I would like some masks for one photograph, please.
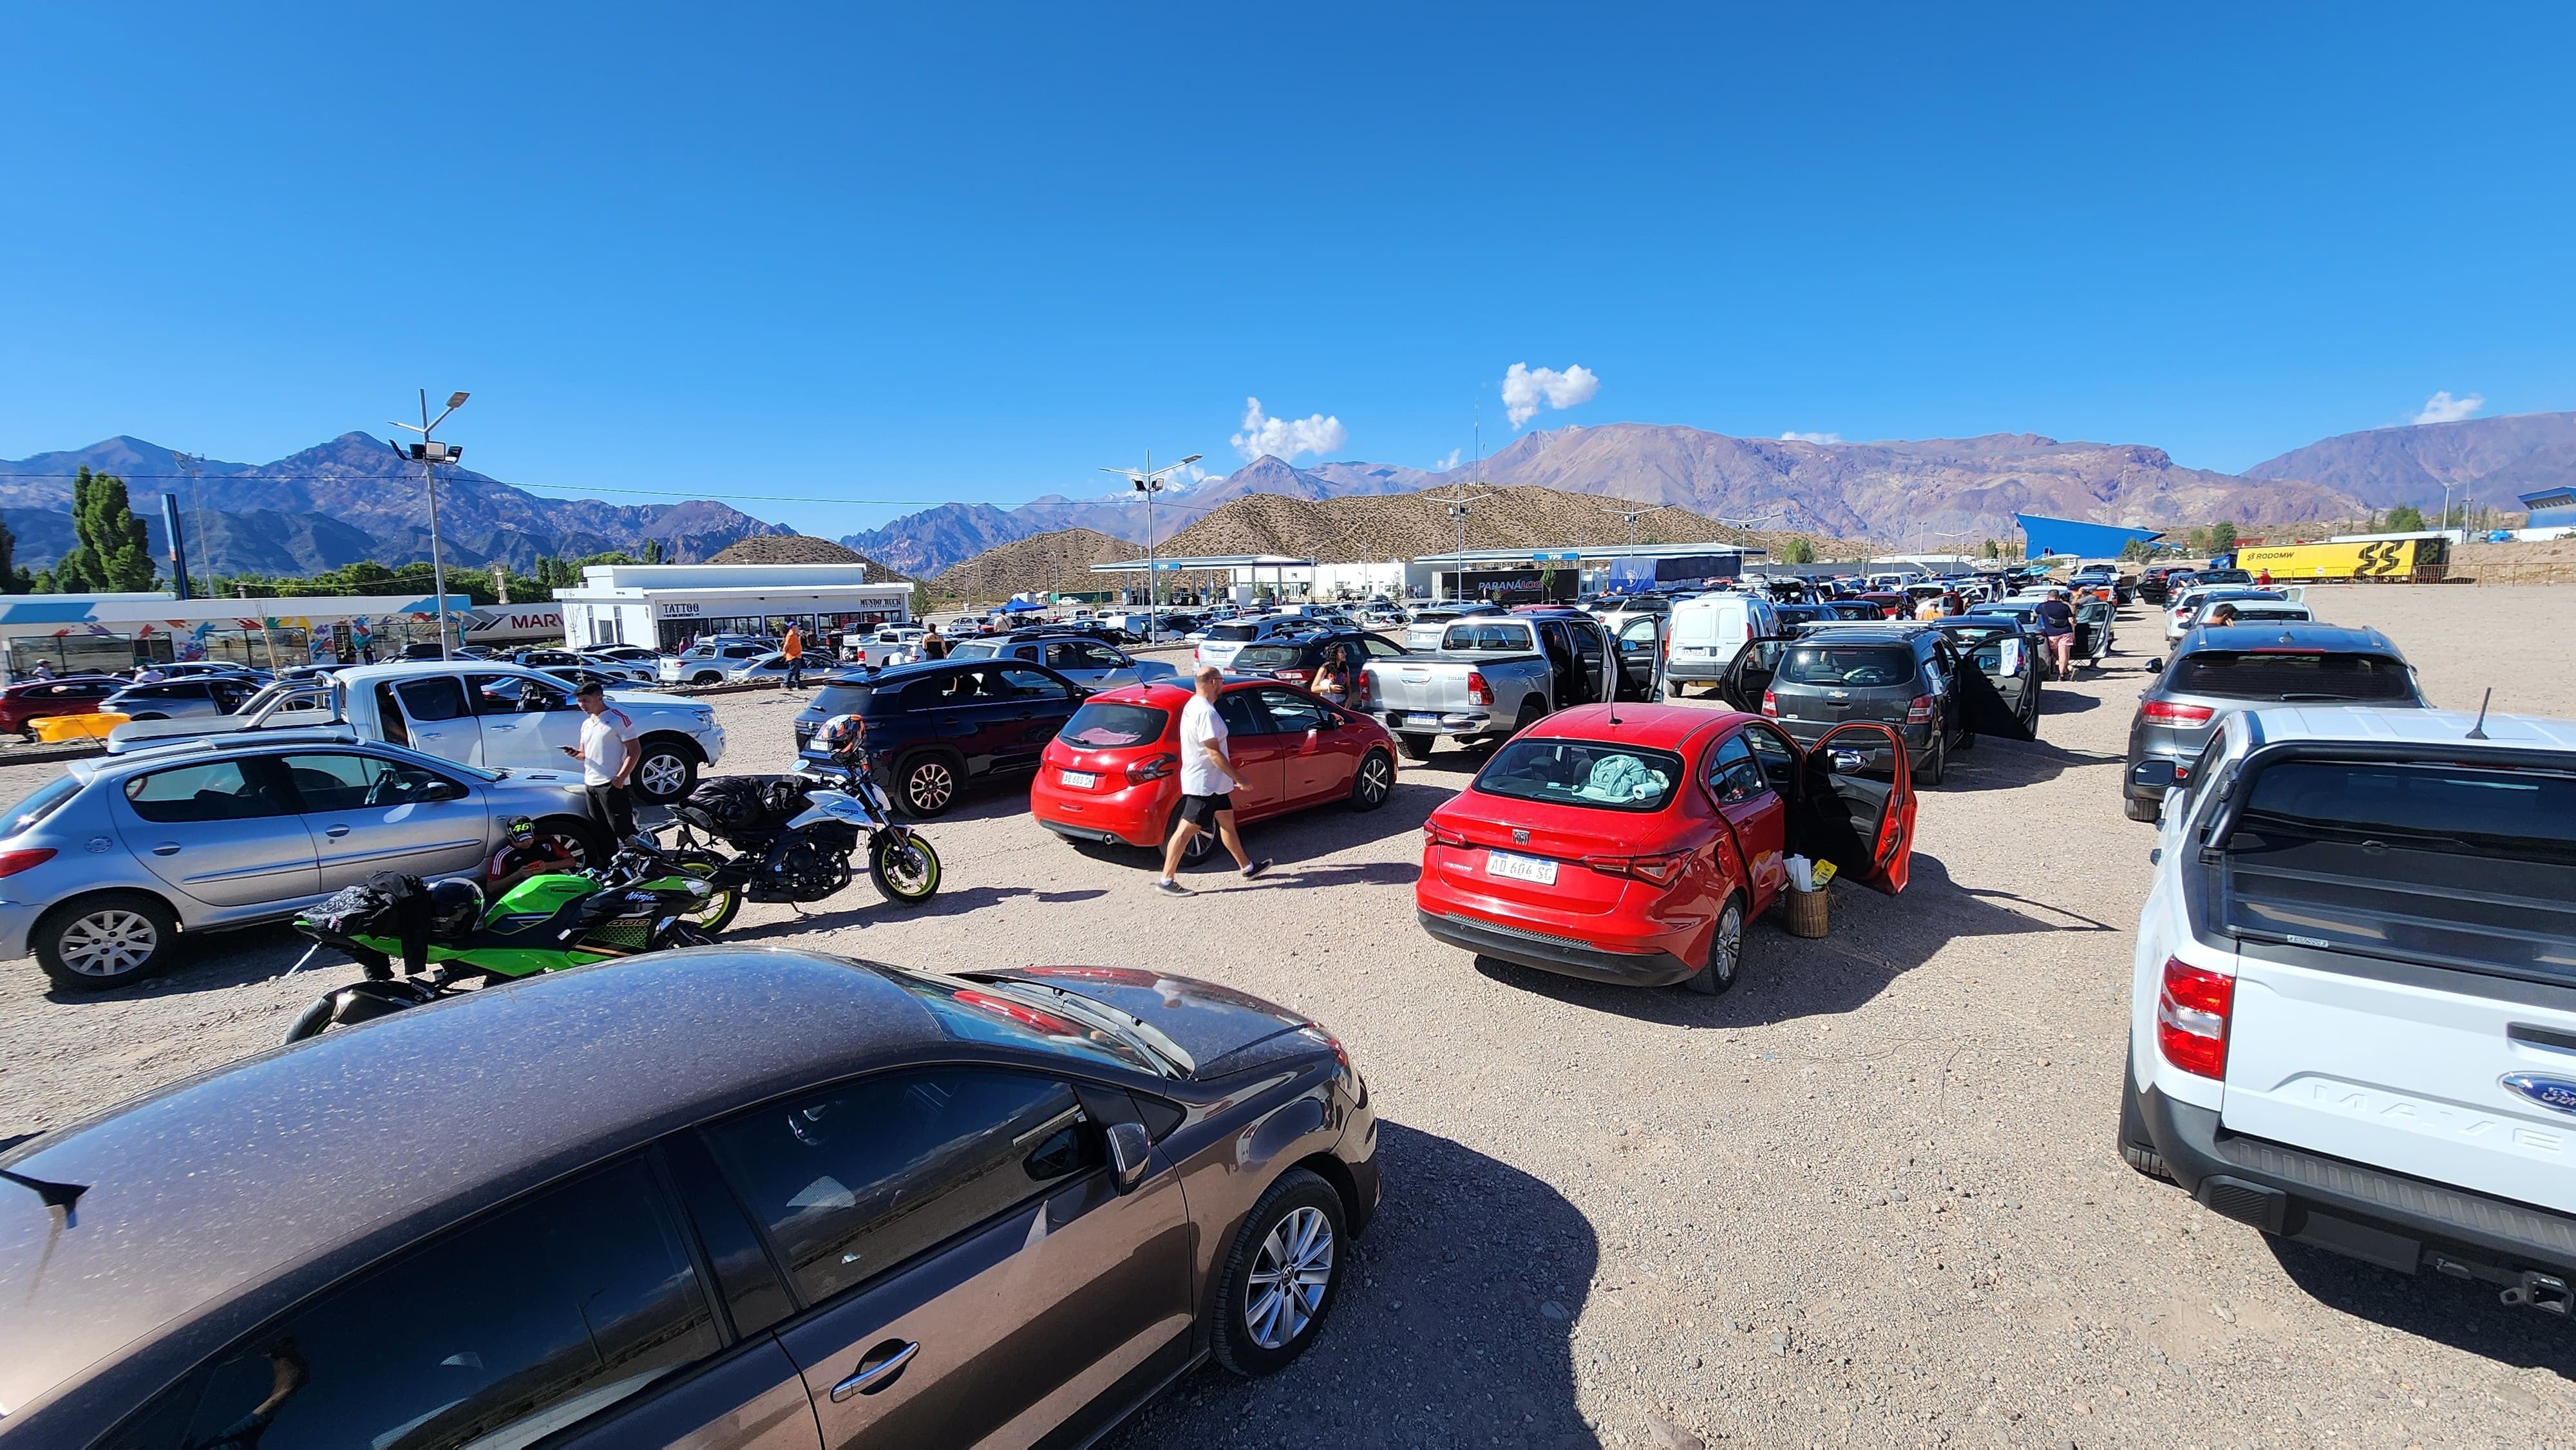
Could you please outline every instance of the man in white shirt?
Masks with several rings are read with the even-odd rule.
[[[1195,693],[1183,709],[1179,730],[1180,762],[1179,775],[1183,797],[1179,821],[1169,842],[1157,890],[1168,895],[1188,895],[1175,876],[1191,841],[1212,824],[1246,879],[1257,877],[1271,866],[1271,860],[1252,861],[1244,850],[1237,831],[1231,797],[1231,788],[1246,784],[1231,762],[1228,743],[1229,729],[1216,707],[1224,683],[1221,669],[1205,665],[1194,672]]]
[[[627,789],[640,754],[634,722],[625,713],[606,704],[602,684],[593,679],[578,686],[575,701],[584,714],[579,746],[562,747],[565,754],[582,760],[584,783],[593,816],[620,842],[634,833],[634,820]]]

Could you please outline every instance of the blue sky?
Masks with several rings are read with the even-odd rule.
[[[546,491],[716,496],[815,533],[839,533],[933,501],[1097,492],[1097,466],[1196,452],[1231,467],[1248,397],[1279,419],[1337,419],[1332,456],[1422,466],[1507,439],[1506,368],[1587,369],[1598,390],[1528,424],[1658,421],[1747,435],[1954,436],[2005,430],[2166,446],[2182,463],[2233,470],[2329,433],[2406,422],[2437,392],[2482,398],[2487,414],[2576,407],[2576,209],[2567,82],[2576,14],[2563,7],[1824,7],[1214,6],[756,7],[461,4],[437,7],[20,6],[0,118],[0,458],[126,433],[250,462],[403,414],[417,387],[475,392],[449,430],[479,468]]]

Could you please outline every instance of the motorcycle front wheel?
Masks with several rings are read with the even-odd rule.
[[[914,833],[891,829],[876,833],[869,847],[869,871],[875,887],[889,902],[901,906],[917,906],[926,902],[936,893],[941,879],[940,859],[928,841]]]
[[[734,920],[742,903],[741,891],[735,887],[712,888],[699,908],[683,918],[700,933],[710,936],[720,932]],[[684,850],[674,853],[672,859],[676,870],[683,874],[703,879],[711,878],[724,862],[710,852]]]

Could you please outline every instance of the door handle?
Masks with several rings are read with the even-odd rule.
[[[324,834],[328,837],[334,839],[344,837],[349,833],[351,828],[344,824],[328,827]]]
[[[836,1404],[856,1395],[876,1393],[891,1385],[917,1353],[920,1347],[918,1342],[904,1342],[887,1357],[872,1365],[862,1361],[862,1367],[855,1373],[832,1387],[829,1398]],[[886,1345],[879,1345],[878,1350],[886,1349]]]
[[[153,854],[161,856],[167,856],[176,854],[182,849],[177,843],[162,843],[151,847]]]

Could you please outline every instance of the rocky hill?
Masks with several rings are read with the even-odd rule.
[[[1119,586],[1091,575],[1092,565],[1134,558],[1141,552],[1135,543],[1093,530],[1076,528],[1031,536],[998,546],[940,574],[933,582],[936,590],[947,597],[992,603],[1014,594],[1041,591],[1082,592]]]
[[[746,538],[724,548],[705,562],[716,564],[864,564],[864,578],[867,583],[906,583],[909,577],[839,543],[800,534],[772,534]]]
[[[2518,494],[2576,483],[2576,411],[2505,416],[2370,430],[2327,438],[2247,469],[2246,477],[2265,480],[2298,479],[2348,492],[2376,509],[2409,502],[2429,511],[2439,506],[2447,483],[2455,503],[2463,497],[2504,510],[2519,509]]]

